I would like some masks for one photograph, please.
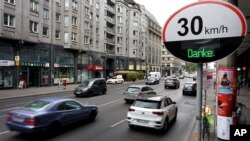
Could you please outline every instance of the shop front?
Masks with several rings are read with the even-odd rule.
[[[64,82],[62,81],[66,81],[68,83],[72,83],[70,84],[74,83],[74,65],[72,64],[54,64],[54,84],[58,84]]]
[[[0,89],[5,88],[12,88],[13,86],[13,77],[14,65],[14,61],[8,60],[0,60]]]
[[[88,78],[104,78],[104,66],[100,65],[93,65],[89,64],[84,67],[88,70],[91,77]]]

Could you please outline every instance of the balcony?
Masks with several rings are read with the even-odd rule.
[[[106,10],[108,16],[109,15],[115,15],[115,9],[113,7],[109,6],[108,6]]]
[[[110,49],[106,49],[106,53],[109,54],[115,55],[115,50]]]
[[[107,3],[111,5],[115,5],[115,0],[107,0]]]
[[[110,24],[115,25],[115,19],[107,16],[107,17],[106,21]]]
[[[115,35],[115,30],[113,28],[107,27],[106,28],[107,33],[114,35]]]
[[[115,45],[115,39],[112,39],[106,38],[106,43],[110,45]]]

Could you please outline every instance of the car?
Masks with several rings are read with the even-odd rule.
[[[118,84],[118,83],[122,84],[124,82],[124,78],[123,80],[122,75],[118,75],[116,76],[115,76],[107,80],[107,84]]]
[[[106,94],[107,90],[107,86],[106,82],[104,78],[91,78],[93,79],[88,79],[83,81],[74,91],[74,95],[77,97],[84,96],[103,95]]]
[[[145,82],[146,85],[152,85],[159,84],[159,79],[155,77],[152,77],[148,78]]]
[[[132,128],[136,126],[138,126],[156,129],[162,131],[160,132],[165,132],[168,128],[170,122],[172,121],[176,121],[177,117],[178,109],[176,102],[172,101],[170,97],[164,96],[155,96],[155,97],[136,99],[134,103],[129,107],[127,114],[127,121],[130,128]]]
[[[165,89],[171,87],[173,87],[177,89],[180,87],[180,81],[178,79],[169,77],[165,79],[165,81],[164,85]]]
[[[96,117],[98,113],[98,108],[94,105],[83,105],[77,101],[72,99],[68,99],[57,97],[49,97],[45,98],[38,99],[18,109],[13,110],[8,112],[6,116],[6,124],[10,131],[16,131],[22,133],[29,133],[29,134],[48,131],[48,133],[53,133],[51,132],[59,131],[61,128],[71,124],[86,120],[93,121]]]
[[[126,103],[130,103],[134,101],[135,99],[143,97],[149,97],[156,96],[156,92],[150,87],[145,85],[132,85],[128,87],[124,93],[124,99]]]
[[[196,81],[197,79],[197,75],[194,75],[193,77],[193,81]]]
[[[184,79],[184,75],[179,75],[179,79]]]
[[[184,85],[183,90],[182,94],[183,92],[183,95],[196,95],[197,87],[197,83],[195,82],[186,82]]]

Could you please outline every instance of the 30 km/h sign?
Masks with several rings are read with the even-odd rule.
[[[247,26],[245,17],[239,9],[231,4],[226,2],[218,1],[214,1],[200,1],[186,6],[175,12],[167,21],[163,29],[162,37],[165,45],[168,50],[175,56],[181,59],[189,62],[202,63],[215,61],[225,57],[236,50],[240,45],[245,37],[247,32]]]

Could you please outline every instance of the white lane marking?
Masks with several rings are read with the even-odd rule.
[[[102,107],[107,105],[118,101],[124,99],[122,98],[115,100],[101,105],[98,105],[98,107]]]
[[[5,134],[11,132],[7,130],[8,131],[0,132],[0,135]]]
[[[118,122],[110,126],[112,127],[112,128],[124,122],[125,121],[127,120],[125,119],[123,120]]]
[[[16,107],[12,108],[4,109],[0,110],[0,112],[5,111],[7,111],[20,108],[22,107]]]

